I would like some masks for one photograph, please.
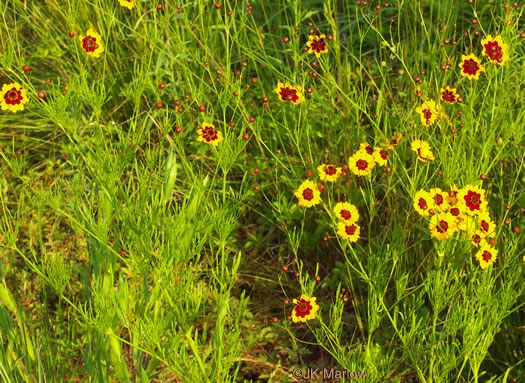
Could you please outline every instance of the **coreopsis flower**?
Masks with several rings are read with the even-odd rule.
[[[298,104],[302,103],[305,99],[302,91],[302,87],[298,85],[292,86],[288,81],[284,84],[279,80],[275,91],[279,96],[279,99],[284,102],[290,101],[294,104]]]
[[[480,226],[480,230],[484,238],[490,237],[491,238],[495,236],[496,227],[495,223],[491,220],[489,213],[486,211],[478,215],[478,221]]]
[[[118,0],[120,5],[123,7],[130,9],[132,9],[134,6],[134,0]]]
[[[388,142],[383,145],[387,147],[387,149],[393,150],[399,143],[402,140],[403,136],[401,133],[395,132],[393,135],[392,139]]]
[[[303,293],[299,299],[293,299],[293,303],[295,306],[292,312],[292,321],[295,323],[301,322],[305,322],[308,320],[314,319],[319,308],[316,302],[316,297],[311,297],[311,298],[304,294]]]
[[[353,155],[349,159],[349,167],[353,174],[360,176],[366,176],[370,174],[372,170],[375,166],[375,160],[373,154],[371,155],[365,150],[359,150]]]
[[[316,56],[319,57],[323,54],[329,53],[328,52],[328,50],[326,40],[326,35],[324,34],[319,35],[321,36],[311,35],[309,36],[309,40],[306,44],[308,48],[309,48],[308,53],[315,53]]]
[[[477,58],[474,54],[467,55],[469,56],[462,55],[462,59],[458,66],[461,68],[461,75],[473,80],[473,79],[478,80],[481,74],[481,73],[485,71],[484,67],[481,64],[481,60]]]
[[[293,194],[297,197],[299,206],[307,207],[308,208],[318,204],[321,202],[320,196],[320,192],[318,186],[315,182],[309,180],[305,180]]]
[[[89,28],[87,32],[86,36],[80,34],[79,37],[82,45],[82,49],[91,57],[98,58],[103,51],[104,53],[104,47],[102,37],[91,28]]]
[[[480,246],[482,242],[484,237],[482,232],[479,230],[477,230],[471,237],[471,242],[473,246],[478,247]]]
[[[337,232],[338,235],[345,240],[347,240],[350,242],[355,242],[359,239],[360,231],[360,227],[357,223],[353,222],[340,221],[337,226],[338,231]]]
[[[200,126],[200,127],[197,131],[198,135],[197,142],[204,142],[213,146],[217,147],[219,143],[223,141],[224,139],[222,132],[216,130],[212,124],[204,122]]]
[[[488,57],[491,62],[503,66],[509,58],[508,49],[509,51],[509,46],[505,43],[500,35],[493,37],[489,35],[482,39],[481,43],[484,48],[482,54]]]
[[[359,213],[355,205],[345,202],[340,202],[335,205],[333,212],[337,218],[347,223],[357,222],[359,218]]]
[[[456,88],[450,88],[448,85],[445,89],[441,88],[440,90],[440,94],[441,100],[450,104],[454,104],[454,103],[458,102],[459,95],[458,94],[457,95]]]
[[[489,245],[486,241],[482,241],[480,245],[480,249],[475,256],[479,263],[482,269],[487,269],[491,265],[495,263],[498,254],[498,250]]]
[[[467,185],[460,190],[457,195],[458,203],[462,205],[466,214],[473,216],[474,215],[480,214],[486,211],[487,205],[488,203],[485,197],[485,191],[477,186]]]
[[[428,216],[431,214],[431,210],[433,210],[435,206],[434,207],[435,202],[430,193],[422,189],[414,194],[413,202],[413,206],[416,211],[422,216]]]
[[[371,145],[370,145],[366,142],[364,142],[360,144],[360,146],[359,150],[365,150],[369,155],[373,156],[374,152],[374,150]]]
[[[418,159],[423,162],[432,161],[436,160],[429,145],[427,141],[421,140],[414,140],[411,144],[411,150],[417,153],[418,155]]]
[[[421,123],[426,126],[434,124],[438,119],[441,112],[441,108],[440,105],[436,104],[434,100],[426,100],[422,105],[416,108],[416,112],[421,115],[420,116]]]
[[[338,181],[336,180],[340,178],[342,172],[341,168],[339,168],[334,165],[328,165],[324,164],[326,165],[320,165],[317,169],[319,176],[319,178],[323,181],[333,182]]]
[[[376,164],[380,165],[381,166],[386,166],[387,162],[387,159],[389,155],[389,153],[385,150],[379,147],[376,147],[373,154]]]
[[[24,110],[24,105],[29,102],[26,90],[22,88],[18,82],[12,82],[14,83],[4,84],[0,92],[0,109],[10,111],[14,113]]]
[[[440,211],[443,212],[447,210],[449,206],[448,201],[447,203],[446,197],[447,193],[443,192],[440,188],[434,188],[430,190],[430,194],[434,201],[434,204],[436,211]]]
[[[431,233],[431,236],[436,238],[439,240],[444,240],[450,238],[457,230],[455,218],[449,213],[437,213],[431,217],[429,224],[429,228]]]

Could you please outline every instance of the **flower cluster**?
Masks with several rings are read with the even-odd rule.
[[[356,223],[359,218],[359,213],[355,205],[345,202],[340,202],[335,205],[333,211],[335,215],[339,221],[337,225],[337,234],[342,238],[351,242],[355,242],[359,239],[360,233],[360,226]]]
[[[509,60],[509,53],[508,55],[509,48],[500,35],[493,37],[489,35],[482,39],[483,52],[481,53],[488,58],[490,62],[502,66]],[[485,70],[479,58],[472,53],[468,55],[462,55],[461,62],[458,64],[461,69],[461,75],[471,80],[478,80],[480,76]]]
[[[438,188],[431,189],[430,191],[420,190],[415,193],[413,200],[413,207],[422,217],[430,217],[429,224],[430,235],[439,240],[445,240],[450,238],[457,232],[463,233],[473,245],[479,249],[476,258],[479,262],[481,267],[485,269],[496,261],[498,251],[489,245],[487,241],[495,236],[495,230],[496,226],[490,217],[487,206],[487,201],[484,190],[477,186],[467,185],[460,189],[453,185],[448,193]]]
[[[352,155],[348,160],[348,166],[352,173],[358,176],[369,176],[376,164],[380,166],[386,166],[389,155],[388,151],[386,149],[393,149],[399,142],[402,138],[402,134],[396,133],[389,143],[383,145],[387,148],[376,147],[374,148],[366,142],[360,144],[359,150]]]

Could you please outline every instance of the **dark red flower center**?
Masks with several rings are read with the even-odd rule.
[[[382,159],[387,160],[388,156],[388,152],[382,149],[380,151],[380,155]]]
[[[308,315],[311,311],[313,307],[311,305],[309,301],[305,301],[304,299],[301,299],[296,306],[295,309],[296,316],[300,317],[304,317]]]
[[[357,228],[357,226],[353,224],[352,225],[348,225],[345,227],[345,231],[348,235],[353,236]]]
[[[476,210],[480,210],[481,200],[481,194],[477,193],[473,191],[469,190],[467,194],[464,198],[466,203],[467,207],[469,207],[471,211]]]
[[[368,162],[366,160],[362,159],[361,159],[356,162],[357,169],[358,168],[360,170],[365,170],[368,166]]]
[[[448,229],[448,222],[441,220],[437,226],[436,225],[436,230],[440,233],[446,232]]]
[[[499,45],[497,41],[492,41],[484,45],[485,51],[486,55],[487,54],[491,61],[497,61],[501,60],[503,55],[503,51],[501,47]]]
[[[218,135],[216,130],[212,127],[204,127],[202,130],[202,137],[208,142],[218,139]]]
[[[346,210],[341,210],[340,214],[343,219],[347,220],[351,218],[351,214],[350,211]]]
[[[393,139],[391,140],[389,145],[390,145],[394,146],[398,144],[396,143],[398,143],[396,139]]]
[[[337,173],[337,170],[335,166],[331,165],[326,167],[325,168],[325,173],[328,175],[333,175]]]
[[[285,101],[289,101],[296,102],[299,98],[295,89],[291,89],[287,87],[286,87],[281,88],[279,95],[280,94],[282,100]]]
[[[434,196],[434,200],[437,205],[441,205],[442,204],[444,200],[441,194],[437,194]]]
[[[86,36],[82,41],[82,43],[83,49],[87,51],[88,52],[93,52],[98,48],[98,44],[96,44],[96,38],[90,36]]]
[[[14,86],[11,90],[7,91],[4,95],[5,102],[10,105],[16,105],[20,104],[20,103],[23,98],[21,95],[21,90],[17,90]]]
[[[366,152],[370,155],[373,155],[373,148],[369,145],[368,144],[365,148]]]
[[[442,100],[450,103],[454,103],[456,101],[456,97],[454,92],[449,90],[446,90],[442,92],[441,96]]]
[[[489,228],[489,223],[484,220],[481,221],[481,226],[484,231],[487,232],[488,232]]]
[[[482,256],[482,257],[485,262],[489,262],[491,260],[492,256],[492,254],[488,251],[485,250]]]
[[[468,59],[463,62],[463,72],[469,75],[476,75],[480,68],[478,63],[473,59]]]
[[[424,117],[426,120],[430,120],[432,116],[432,112],[428,109],[424,109],[422,112]]]
[[[459,216],[460,212],[459,208],[453,207],[455,208],[451,208],[450,211],[451,215],[455,216],[455,217]]]
[[[323,52],[327,50],[325,40],[324,42],[324,38],[318,38],[311,41],[311,42],[310,46],[312,50],[318,53],[319,53]]]
[[[423,210],[427,210],[428,206],[427,202],[426,201],[423,197],[421,197],[418,202],[418,206]]]
[[[479,244],[481,242],[481,238],[478,234],[474,234],[476,235],[473,235],[472,240],[475,244]]]
[[[314,194],[312,189],[308,188],[306,188],[303,192],[302,194],[304,199],[308,201],[310,201],[314,198]]]

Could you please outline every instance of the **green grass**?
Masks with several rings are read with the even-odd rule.
[[[0,253],[0,382],[88,382],[292,382],[294,368],[366,371],[369,382],[498,382],[525,381],[523,234],[512,231],[524,226],[525,71],[522,6],[488,1],[393,1],[360,5],[353,1],[311,1],[223,1],[219,10],[209,1],[164,2],[138,1],[130,11],[116,1],[0,0],[0,86],[17,81],[31,99],[22,112],[0,111],[1,198]],[[495,247],[499,252],[496,263],[484,271],[475,258],[476,250],[459,232],[444,242],[431,238],[427,219],[418,215],[411,202],[419,189],[462,187],[469,184],[481,186],[487,193],[489,214],[496,225]],[[306,178],[319,182],[316,169],[322,163],[344,165],[363,141],[377,147],[390,140],[395,131],[405,136],[388,158],[389,171],[377,165],[370,176],[358,177],[350,172],[334,184],[323,182],[322,203],[312,208],[299,207],[293,193]],[[441,87],[456,87],[464,102],[443,106],[450,119],[425,127],[415,110],[426,98],[439,101]],[[338,237],[332,206],[339,201],[351,202],[359,208],[361,235],[353,244]],[[500,34],[510,48],[510,60],[503,66],[494,65],[482,53],[481,38]],[[303,324],[291,322],[292,300],[303,294],[317,297],[320,309],[315,318]],[[279,80],[302,86],[307,100],[299,105],[281,102],[274,90]],[[91,27],[102,36],[105,50],[99,59],[87,56],[78,37]],[[482,59],[486,70],[476,82],[460,75],[461,56],[471,53]],[[303,51],[310,32],[330,34],[329,53],[318,58]],[[196,124],[211,123],[225,136],[216,148],[197,141]],[[428,140],[436,159],[423,164],[409,146],[414,139]]]

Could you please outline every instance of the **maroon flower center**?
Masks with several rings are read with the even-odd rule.
[[[437,205],[441,205],[442,204],[444,200],[441,194],[437,194],[434,196],[434,200]]]
[[[388,156],[388,152],[382,149],[380,151],[380,155],[382,159],[387,160]]]
[[[283,101],[289,101],[296,102],[299,98],[295,89],[291,89],[287,87],[282,87],[279,93]]]
[[[418,202],[418,206],[423,210],[427,210],[428,206],[427,202],[426,201],[423,197],[421,197]]]
[[[459,208],[453,207],[455,208],[451,208],[450,211],[451,215],[455,216],[455,217],[459,216],[460,212]]]
[[[310,201],[314,198],[314,194],[312,189],[308,188],[306,188],[303,192],[302,194],[304,199],[308,201]]]
[[[489,262],[491,260],[492,256],[490,252],[485,250],[482,256],[482,257],[485,262]]]
[[[390,142],[390,145],[394,145],[393,146],[397,145],[397,140],[396,139],[392,139]]]
[[[481,226],[484,231],[487,232],[488,232],[489,228],[489,223],[484,220],[481,221]]]
[[[365,170],[368,166],[368,162],[366,160],[362,159],[361,159],[356,162],[357,169],[358,168],[360,170]]]
[[[475,244],[479,244],[481,242],[481,238],[478,234],[474,234],[476,235],[473,235],[472,240]]]
[[[424,117],[425,117],[426,120],[430,120],[432,116],[432,112],[428,109],[424,109],[422,112]]]
[[[325,173],[328,175],[333,175],[337,173],[337,170],[335,166],[330,165],[325,168]]]
[[[316,53],[320,53],[326,51],[326,44],[323,38],[319,38],[312,40],[310,46],[312,50],[318,52]]]
[[[497,61],[501,60],[503,55],[503,51],[501,47],[499,45],[497,41],[493,41],[484,45],[485,51],[486,55],[487,54],[491,61]]]
[[[445,90],[441,95],[442,100],[451,103],[453,103],[457,100],[453,91]]]
[[[473,59],[468,59],[463,62],[463,72],[469,75],[476,75],[480,68],[478,63]]]
[[[208,142],[218,139],[218,135],[214,128],[212,127],[206,127],[202,129],[202,137]]]
[[[436,230],[440,233],[443,233],[447,231],[448,229],[448,222],[442,220],[438,222],[440,223],[436,226]]]
[[[476,210],[480,210],[481,200],[481,194],[477,193],[473,191],[468,191],[467,195],[464,197],[467,207],[469,207],[471,211]]]
[[[21,100],[23,99],[21,95],[21,91],[13,87],[13,88],[4,94],[4,98],[7,104],[11,105],[20,104]]]
[[[345,231],[348,235],[353,236],[357,228],[357,226],[353,224],[345,227]]]
[[[343,219],[347,220],[351,218],[351,214],[350,211],[346,210],[341,210],[340,214]]]
[[[94,52],[98,47],[98,45],[96,43],[96,38],[90,36],[86,36],[82,41],[82,43],[83,49],[87,51],[88,52]]]
[[[304,301],[306,300],[301,299],[299,303],[297,305],[295,309],[296,313],[296,316],[300,317],[304,317],[309,314],[313,307],[311,306],[309,301]]]

